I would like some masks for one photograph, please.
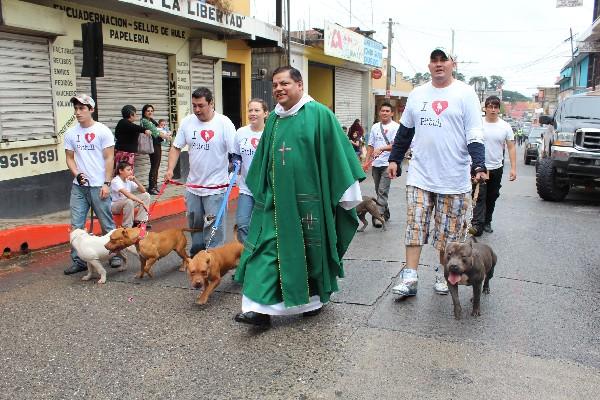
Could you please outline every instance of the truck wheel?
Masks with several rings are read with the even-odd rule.
[[[524,159],[524,164],[526,165],[530,165],[530,161],[528,157],[525,154]]]
[[[556,181],[556,171],[552,164],[552,160],[547,158],[538,160],[536,167],[536,181],[537,193],[543,200],[550,201],[562,201],[567,196],[569,189],[569,184],[558,184]]]

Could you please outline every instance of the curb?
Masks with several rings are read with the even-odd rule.
[[[19,251],[36,250],[64,244],[69,242],[69,233],[71,228],[70,224],[41,224],[39,225],[26,225],[0,231],[0,250],[8,248],[14,254]],[[150,220],[154,220],[182,213],[186,211],[184,196],[179,196],[157,202],[154,207]],[[229,197],[229,201],[236,199],[238,196],[238,188],[234,187]],[[94,234],[100,234],[100,225],[97,221],[94,225]],[[118,215],[116,221],[118,225],[122,219]],[[90,222],[86,221],[86,229],[89,229]]]

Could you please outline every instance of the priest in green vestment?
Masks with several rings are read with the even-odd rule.
[[[252,192],[255,202],[244,250],[234,279],[243,284],[242,312],[236,315],[235,321],[262,326],[270,325],[270,315],[285,315],[294,314],[315,315],[338,289],[337,278],[344,276],[342,259],[359,225],[354,208],[362,199],[358,182],[364,179],[365,175],[350,143],[333,113],[326,107],[303,93],[302,76],[297,69],[288,66],[278,68],[273,74],[273,94],[278,103],[269,117],[245,181]]]

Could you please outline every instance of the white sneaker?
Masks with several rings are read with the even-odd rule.
[[[450,292],[449,291],[446,280],[445,280],[444,276],[442,276],[438,274],[436,274],[435,281],[433,288],[436,293],[442,295],[446,295]]]
[[[418,282],[418,278],[417,271],[412,269],[407,269],[405,268],[402,272],[400,277],[401,281],[400,283],[392,288],[392,293],[397,295],[404,296],[414,296],[417,294]]]

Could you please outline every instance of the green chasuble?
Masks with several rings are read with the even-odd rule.
[[[243,294],[257,303],[271,305],[283,302],[288,307],[308,304],[310,296],[319,295],[322,303],[329,301],[331,293],[338,290],[337,277],[344,277],[342,258],[359,226],[355,210],[345,210],[338,204],[345,191],[357,180],[362,181],[365,175],[350,142],[331,111],[317,101],[309,101],[293,116],[281,118],[273,112],[269,117],[245,181],[253,194],[255,202],[245,248],[234,278],[243,285]]]

